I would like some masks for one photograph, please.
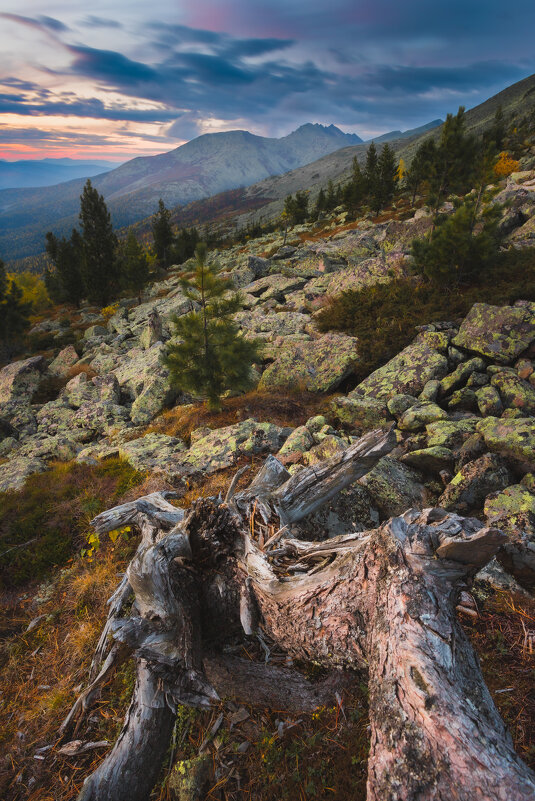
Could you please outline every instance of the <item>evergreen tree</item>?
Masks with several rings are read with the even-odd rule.
[[[149,276],[149,270],[147,258],[142,246],[138,241],[132,229],[128,231],[127,239],[121,244],[119,256],[121,267],[120,271],[124,287],[137,295],[139,304],[141,302],[141,292],[148,280]]]
[[[429,138],[423,141],[416,151],[409,168],[406,172],[404,182],[407,189],[412,192],[412,197],[411,204],[414,204],[416,195],[425,181],[431,181],[434,175],[436,168],[436,146],[434,138]]]
[[[501,210],[496,207],[489,207],[479,219],[477,215],[477,200],[470,200],[458,205],[456,211],[450,216],[439,219],[432,240],[415,240],[412,244],[411,254],[414,258],[414,271],[436,283],[448,286],[475,281],[498,252],[498,233],[497,226]]]
[[[194,256],[196,248],[200,240],[199,234],[196,228],[194,227],[190,229],[182,228],[167,251],[169,264],[181,264],[190,258]]]
[[[333,181],[330,179],[328,182],[327,191],[325,199],[325,210],[328,212],[332,211],[337,205],[338,200],[337,193],[334,187]]]
[[[166,207],[161,197],[158,204],[158,209],[152,219],[152,232],[156,254],[159,261],[160,261],[166,269],[170,263],[170,249],[174,240],[173,230],[170,222],[171,212]]]
[[[22,335],[29,327],[29,315],[31,311],[31,304],[22,302],[23,291],[13,281],[9,280],[6,274],[4,263],[0,259],[0,357],[9,359],[17,352]]]
[[[64,236],[60,240],[51,232],[46,233],[46,250],[55,268],[54,272],[45,271],[45,285],[52,300],[57,303],[71,303],[78,307],[85,294],[84,283],[82,279],[81,263],[83,249],[79,232],[73,229],[71,239],[67,241]]]
[[[364,174],[365,178],[366,192],[370,199],[371,206],[374,211],[378,211],[381,205],[377,205],[380,194],[379,189],[380,180],[379,167],[379,160],[376,146],[373,140],[368,148],[366,155],[366,161]]]
[[[343,189],[343,203],[350,213],[355,213],[365,198],[366,192],[366,179],[360,167],[358,160],[354,157],[352,165],[352,175],[350,180]]]
[[[288,195],[285,199],[284,208],[284,212],[288,220],[291,225],[296,225],[304,223],[308,217],[308,193],[302,190],[298,190],[294,198],[292,195]]]
[[[377,161],[377,177],[375,194],[372,198],[372,206],[377,213],[382,208],[392,200],[397,184],[397,173],[398,169],[394,152],[387,142],[383,147]]]
[[[476,137],[465,134],[465,109],[461,106],[455,116],[448,114],[445,122],[442,127],[439,141],[436,149],[434,170],[430,178],[430,194],[429,201],[436,211],[449,193],[465,194],[473,186],[474,172],[478,147]]]
[[[241,306],[239,294],[229,294],[231,282],[218,276],[216,266],[206,264],[206,245],[200,244],[196,250],[196,270],[193,279],[182,279],[181,283],[184,294],[198,305],[199,309],[174,319],[174,335],[182,342],[169,346],[165,362],[170,371],[172,381],[181,389],[206,400],[210,409],[217,410],[221,407],[221,396],[228,390],[243,391],[251,387],[251,365],[260,358],[258,342],[241,336],[232,316]]]
[[[318,219],[320,215],[325,211],[326,207],[326,196],[323,188],[320,188],[316,201],[314,209],[314,215],[315,219]]]
[[[82,273],[87,298],[91,302],[97,303],[104,307],[118,290],[120,283],[119,266],[115,256],[117,240],[112,227],[111,218],[103,197],[92,185],[88,178],[81,197],[80,218],[81,225]]]

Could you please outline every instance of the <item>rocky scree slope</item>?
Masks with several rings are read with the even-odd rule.
[[[95,462],[117,454],[137,469],[157,474],[179,487],[189,477],[211,474],[249,456],[273,453],[294,472],[340,452],[367,430],[390,425],[396,428],[397,446],[370,474],[334,499],[326,512],[333,534],[352,526],[363,530],[412,506],[438,505],[465,514],[476,514],[506,531],[510,538],[498,560],[526,591],[535,588],[535,303],[523,301],[502,308],[476,302],[464,320],[439,322],[422,327],[411,345],[348,392],[325,400],[325,410],[294,430],[250,418],[219,429],[202,428],[193,431],[190,443],[164,433],[147,432],[147,425],[169,405],[187,406],[192,400],[172,387],[160,358],[171,336],[170,317],[187,313],[192,303],[181,294],[178,267],[163,281],[151,287],[142,305],[125,300],[106,324],[96,311],[81,310],[86,328],[79,353],[71,344],[49,362],[41,355],[11,363],[0,371],[0,490],[19,490],[28,475],[45,470],[51,460]],[[221,253],[217,259],[243,293],[243,309],[235,316],[245,336],[264,339],[263,363],[256,366],[258,387],[271,393],[288,386],[326,395],[347,385],[360,356],[356,338],[334,333],[319,335],[314,326],[314,311],[326,298],[348,288],[360,288],[409,274],[407,255],[412,239],[427,232],[432,217],[421,209],[409,220],[372,224],[366,220],[340,232],[341,217],[332,221],[333,234],[310,240],[307,225],[294,229],[286,246],[278,235],[269,235]],[[514,174],[493,201],[511,201],[504,213],[510,247],[535,244],[535,171]],[[33,403],[34,395],[44,381],[74,373],[56,397],[45,403]],[[60,333],[60,324],[49,319],[36,328]],[[307,539],[316,523],[309,520]]]

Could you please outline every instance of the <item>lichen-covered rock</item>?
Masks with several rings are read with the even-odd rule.
[[[434,401],[437,399],[440,389],[440,381],[435,379],[436,380],[431,380],[426,383],[418,397],[419,400],[424,401]]]
[[[298,387],[313,392],[327,392],[337,387],[345,378],[351,374],[358,359],[357,339],[341,334],[328,333],[317,339],[309,341],[286,342],[278,349],[274,362],[267,367],[260,380],[259,389],[270,390],[280,387]]]
[[[511,475],[500,456],[493,454],[486,454],[463,466],[450,482],[439,499],[439,505],[448,510],[455,510],[462,513],[482,507],[484,500],[488,494],[505,488],[511,482]]]
[[[259,423],[251,418],[242,422],[212,431],[192,445],[180,460],[185,469],[191,473],[197,472],[212,473],[218,470],[231,466],[239,455],[249,455],[265,453],[277,453],[293,430],[286,428],[282,428],[270,423]]]
[[[212,774],[212,759],[206,755],[186,760],[180,760],[176,762],[168,778],[167,787],[172,801],[204,801],[210,783]]]
[[[41,380],[44,367],[44,357],[36,356],[21,361],[17,361],[9,364],[0,371],[0,411],[4,406],[22,403],[28,405]]]
[[[484,361],[477,357],[460,364],[457,367],[452,373],[446,376],[441,380],[440,393],[443,396],[448,394],[458,389],[463,386],[474,371],[480,371],[485,370],[486,366]]]
[[[427,345],[420,334],[414,342],[407,347],[385,365],[374,372],[358,385],[356,392],[378,398],[386,400],[397,394],[419,395],[428,381],[436,379],[441,379],[448,373],[448,362],[447,357]]]
[[[167,372],[159,372],[151,379],[146,381],[142,391],[133,401],[130,414],[132,422],[137,425],[141,425],[149,423],[159,413],[172,404],[177,397],[178,393],[177,389],[171,386]]]
[[[496,388],[492,386],[485,386],[476,391],[476,398],[479,411],[483,417],[492,416],[500,416],[503,411],[503,405],[499,394]]]
[[[306,279],[299,276],[292,278],[279,274],[272,274],[254,281],[245,287],[247,293],[260,298],[263,301],[273,299],[279,302],[283,302],[286,294],[304,287],[306,283]]]
[[[505,407],[520,409],[527,415],[535,414],[535,387],[518,376],[507,372],[501,372],[492,376],[491,383],[498,391]]]
[[[162,321],[156,308],[151,310],[148,316],[147,322],[139,337],[139,345],[145,350],[147,350],[157,343],[162,341],[164,335],[163,330]]]
[[[178,438],[156,433],[150,433],[142,437],[119,444],[118,449],[119,455],[136,469],[142,472],[160,472],[171,478],[183,475],[184,471],[180,464],[180,460],[186,450],[185,444]]]
[[[535,464],[535,419],[531,418],[507,419],[488,417],[477,423],[477,431],[482,435],[489,450],[514,459],[529,466]]]
[[[313,435],[319,432],[323,427],[327,425],[327,419],[322,415],[316,415],[306,421],[306,426]]]
[[[493,306],[483,303],[476,303],[465,318],[453,343],[458,346],[490,358],[501,364],[507,364],[513,362],[535,339],[535,316],[530,308],[523,307]]]
[[[147,350],[139,348],[133,348],[121,359],[118,367],[113,371],[123,392],[133,400],[142,393],[145,385],[153,379],[156,374],[168,374],[160,362],[165,351],[165,346],[159,342]]]
[[[83,403],[73,414],[72,421],[74,426],[86,433],[85,441],[109,434],[128,425],[129,421],[129,415],[127,409],[119,405],[108,402],[98,401]]]
[[[478,408],[477,398],[474,390],[467,386],[453,392],[447,402],[448,410],[453,411],[457,410],[476,411]]]
[[[348,447],[348,442],[335,434],[328,434],[323,437],[319,443],[313,446],[310,450],[303,454],[303,463],[307,465],[317,464],[334,456],[344,451]]]
[[[48,371],[54,375],[62,376],[66,375],[73,366],[79,361],[79,357],[73,345],[69,345],[61,350],[54,360],[49,364]]]
[[[483,387],[489,384],[490,380],[490,376],[486,373],[475,371],[469,376],[465,386],[474,389],[476,392],[478,388]]]
[[[108,334],[108,329],[101,325],[96,324],[88,327],[84,333],[84,339],[86,340],[104,337]]]
[[[15,456],[8,461],[0,465],[0,492],[14,491],[22,488],[27,478],[33,474],[46,471],[46,462],[36,457]]]
[[[535,494],[521,484],[508,486],[502,492],[491,495],[487,498],[484,509],[488,525],[497,527],[507,532],[510,537],[508,542],[504,544],[497,555],[497,559],[504,569],[514,577],[522,587],[531,592],[535,591]]]
[[[314,446],[314,439],[308,427],[304,425],[296,428],[289,436],[277,455],[280,457],[286,457],[296,455],[300,455]]]
[[[63,433],[56,435],[43,434],[39,433],[31,437],[27,438],[19,449],[17,455],[47,460],[47,462],[52,460],[67,461],[74,459],[82,448],[80,440],[76,438],[76,432],[71,432]]]
[[[395,459],[390,457],[383,457],[369,473],[359,480],[359,484],[366,487],[377,507],[385,518],[400,515],[410,507],[423,508],[426,503],[426,492],[419,473]]]
[[[354,394],[347,397],[338,397],[333,399],[330,404],[330,409],[335,418],[341,423],[362,431],[366,431],[383,426],[387,423],[389,416],[386,406],[383,401],[379,401],[374,398]]]
[[[302,313],[287,311],[267,314],[260,311],[243,311],[235,314],[234,318],[236,322],[244,331],[253,336],[258,336],[268,338],[272,338],[278,336],[284,336],[304,334],[307,326],[310,325],[310,316]]]
[[[431,423],[426,426],[426,430],[429,447],[438,446],[449,448],[453,450],[460,447],[465,440],[476,431],[477,418],[472,419],[452,420],[444,420]]]
[[[398,422],[398,428],[401,430],[414,431],[419,430],[431,423],[448,418],[448,414],[439,406],[432,402],[425,401],[418,402],[403,413]]]
[[[418,470],[425,474],[427,473],[438,474],[444,470],[450,471],[454,462],[454,453],[448,448],[437,446],[420,449],[407,453],[401,457],[400,461],[405,464]]]
[[[417,404],[417,399],[413,396],[405,394],[398,394],[395,395],[387,401],[387,409],[390,414],[397,418],[399,417],[411,407]]]

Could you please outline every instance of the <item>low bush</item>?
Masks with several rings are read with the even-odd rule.
[[[535,300],[535,247],[521,250],[511,250],[498,254],[493,261],[478,277],[478,282],[460,287],[449,288],[413,279],[397,279],[385,284],[379,284],[356,291],[350,290],[329,300],[316,317],[317,327],[322,332],[341,331],[359,338],[360,361],[356,372],[359,381],[388,361],[409,343],[416,334],[416,326],[428,324],[439,320],[450,320],[464,316],[476,301],[499,305],[510,304],[519,299]]]

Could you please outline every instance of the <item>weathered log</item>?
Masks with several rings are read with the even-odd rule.
[[[320,663],[327,668],[360,668],[369,672],[371,743],[368,782],[368,801],[503,801],[508,798],[523,801],[535,798],[535,777],[515,753],[510,737],[485,686],[476,657],[455,616],[458,595],[468,587],[474,574],[496,554],[506,537],[499,531],[441,510],[409,511],[375,530],[311,543],[286,538],[273,550],[265,553],[251,537],[250,517],[259,511],[264,520],[280,526],[315,509],[314,486],[323,503],[374,464],[391,443],[391,436],[375,431],[338,457],[288,479],[286,471],[271,458],[247,491],[235,495],[228,505],[198,500],[189,512],[166,536],[150,514],[142,518],[143,540],[126,574],[135,597],[134,614],[126,618],[117,613],[108,628],[116,642],[136,654],[138,675],[136,689],[121,737],[85,785],[80,798],[88,801],[146,801],[159,770],[173,725],[175,702],[203,706],[218,698],[204,671],[227,693],[229,681],[211,662],[215,648],[240,636],[245,598],[258,619],[247,629],[253,632],[259,621],[266,635],[291,656]],[[309,702],[314,690],[288,674],[285,703],[295,709]],[[265,696],[276,697],[276,690],[269,686]],[[143,503],[135,514],[145,514]]]

